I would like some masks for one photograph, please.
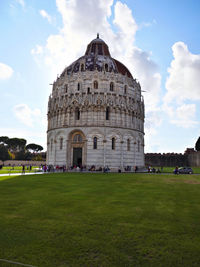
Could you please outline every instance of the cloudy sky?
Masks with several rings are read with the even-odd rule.
[[[51,92],[51,84],[65,67],[84,54],[88,43],[99,33],[101,38],[108,44],[112,56],[126,65],[135,77],[141,84],[145,101],[146,116],[145,121],[145,152],[174,152],[183,153],[187,147],[193,147],[200,133],[200,18],[200,0],[129,0],[125,1],[103,0],[50,0],[46,1],[32,0],[0,0],[0,30],[1,34],[0,55],[0,136],[18,137],[26,139],[28,143],[34,142],[41,145],[46,149],[46,119],[48,97]]]

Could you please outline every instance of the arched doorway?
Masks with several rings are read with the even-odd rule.
[[[82,139],[82,135],[80,133],[76,133],[73,137],[72,143],[73,145],[73,160],[72,164],[73,166],[77,166],[81,167],[82,165],[82,144],[83,140]]]
[[[82,131],[78,130],[75,130],[69,134],[69,138],[68,155],[68,161],[69,165],[75,167],[79,166],[80,167],[84,165],[86,165],[86,141],[85,136]]]

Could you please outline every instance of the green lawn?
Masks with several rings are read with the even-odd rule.
[[[81,266],[86,267],[151,266],[199,266],[200,260],[200,175],[181,175],[125,174],[61,173],[59,174],[50,174],[7,177],[0,177],[0,258],[40,267],[48,267]],[[0,266],[15,266],[0,262]]]
[[[15,167],[9,166],[5,166],[7,167],[2,167],[4,168],[0,169],[0,174],[8,174],[17,173],[21,173],[22,171],[22,166],[13,166]],[[39,167],[41,171],[41,167],[39,166],[32,166],[31,172],[29,166],[27,167],[26,165],[25,170],[26,173],[32,172],[35,172],[39,170]]]

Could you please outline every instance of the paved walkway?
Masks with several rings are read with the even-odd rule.
[[[20,173],[8,173],[0,174],[0,177],[5,176],[10,176],[25,175],[31,175],[38,174],[42,174],[45,172],[36,172],[24,173],[18,172]]]

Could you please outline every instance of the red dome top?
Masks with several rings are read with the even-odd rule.
[[[107,45],[103,40],[99,38],[99,34],[97,34],[97,38],[93,40],[88,44],[87,49],[85,53],[85,55],[99,55],[110,56],[110,54],[109,49]]]
[[[127,67],[117,60],[111,57],[108,46],[103,40],[99,38],[99,34],[97,34],[97,38],[91,41],[88,45],[84,56],[83,56],[74,62],[68,67],[64,70],[61,76],[65,74],[67,71],[67,74],[74,73],[78,72],[80,68],[82,71],[87,70],[91,71],[95,70],[102,71],[104,70],[108,72],[112,72],[119,73],[123,75],[127,75],[129,78],[133,78],[130,72],[127,68]],[[83,65],[83,61],[84,63],[84,68]]]

